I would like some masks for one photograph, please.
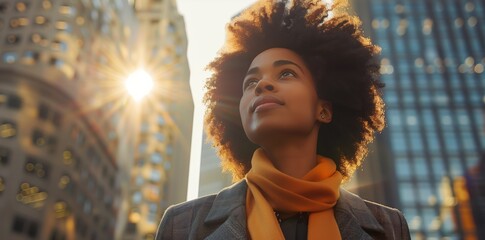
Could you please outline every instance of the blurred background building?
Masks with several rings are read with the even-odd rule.
[[[379,137],[363,171],[359,171],[356,177],[356,190],[361,196],[399,208],[403,211],[409,224],[413,239],[485,239],[484,233],[485,187],[482,155],[485,149],[483,109],[485,98],[485,5],[483,1],[464,0],[422,1],[400,0],[353,0],[353,8],[363,20],[366,34],[382,47],[381,64],[382,79],[385,83],[384,96],[387,107],[387,128]]]
[[[183,18],[178,12],[175,0],[138,0],[133,2],[134,11],[138,21],[138,40],[131,51],[136,53],[135,59],[139,59],[157,78],[154,89],[155,94],[146,100],[145,105],[139,106],[135,125],[128,128],[137,128],[138,135],[134,137],[135,150],[133,167],[129,168],[130,178],[130,189],[128,195],[122,198],[126,200],[127,219],[120,221],[120,226],[126,226],[120,233],[119,239],[149,239],[153,238],[161,218],[166,208],[170,205],[185,201],[187,193],[188,176],[193,113],[193,101],[190,90],[189,81],[189,73],[187,57],[187,40]]]
[[[209,140],[207,140],[207,136],[204,131],[203,136],[203,142],[201,152],[200,174],[199,185],[199,189],[198,196],[203,196],[219,192],[223,188],[229,186],[232,182],[232,175],[228,172],[222,173],[221,164],[220,158],[218,157],[214,148]]]
[[[187,42],[183,18],[179,15],[174,1],[131,1],[115,0],[49,1],[0,0],[0,210],[2,217],[0,228],[0,239],[151,239],[166,206],[185,200],[190,149],[193,103],[189,88],[189,75],[186,53]],[[153,77],[155,86],[151,94],[138,102],[128,95],[122,81],[137,68],[143,68]]]

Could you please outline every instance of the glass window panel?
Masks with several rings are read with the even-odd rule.
[[[453,93],[453,100],[455,104],[459,105],[463,105],[465,101],[464,98],[463,91],[459,90],[454,90]]]
[[[456,137],[456,135],[452,132],[444,132],[443,134],[444,136],[445,144],[447,152],[451,153],[459,151],[458,150],[458,143]]]
[[[397,95],[395,91],[387,90],[384,94],[385,103],[389,106],[397,106],[398,102],[398,99]]]
[[[422,135],[418,132],[410,132],[409,134],[411,146],[411,150],[415,151],[416,152],[414,153],[423,151],[423,144],[421,136]]]
[[[406,151],[407,149],[407,145],[404,136],[405,135],[401,132],[391,132],[392,137],[390,138],[393,140],[391,140],[393,148],[397,153],[401,152],[401,153]]]
[[[464,150],[471,151],[477,151],[476,145],[472,135],[471,132],[461,132],[461,138],[463,145]]]
[[[464,172],[463,167],[461,163],[459,158],[457,157],[451,157],[449,158],[450,166],[451,175],[455,177],[459,177],[463,176]]]
[[[435,122],[432,110],[430,109],[423,109],[422,112],[422,116],[423,122],[425,127],[431,127],[435,125]],[[429,128],[426,129],[429,130]]]
[[[404,205],[414,205],[415,203],[415,194],[411,183],[403,182],[405,183],[400,183],[399,189],[401,200],[403,201]]]
[[[430,171],[428,168],[428,167],[424,158],[420,157],[413,159],[414,166],[414,170],[415,174],[418,179],[425,180],[429,177]]]
[[[405,89],[409,89],[411,88],[411,84],[410,77],[406,74],[407,75],[402,74],[400,79],[400,84],[401,88]]]
[[[473,168],[477,168],[475,167],[479,164],[478,162],[480,158],[476,153],[477,153],[476,151],[474,152],[468,152],[466,156],[466,164],[467,164],[466,168],[468,169]]]
[[[452,121],[451,113],[449,109],[440,109],[439,113],[440,117],[440,122],[442,126],[444,131],[450,131],[452,130],[451,126],[453,122]]]
[[[416,209],[417,208],[411,207],[406,207],[403,209],[403,213],[405,217],[408,222],[410,230],[415,230],[419,229],[420,223],[422,221],[416,221],[416,219],[420,219],[420,218]]]
[[[444,163],[444,159],[436,157],[433,157],[432,159],[432,163],[433,171],[435,175],[435,179],[440,179],[445,175],[446,175]]]
[[[397,158],[396,161],[396,170],[398,177],[398,179],[403,180],[407,180],[411,179],[411,174],[410,165],[409,161],[405,158]]]
[[[421,181],[418,183],[419,195],[419,201],[422,206],[426,206],[429,205],[430,198],[434,197],[433,192],[434,192],[432,188],[428,181]]]
[[[157,164],[161,163],[163,159],[161,154],[157,152],[155,154],[154,152],[151,156],[151,159],[152,163]]]
[[[415,97],[412,91],[405,91],[401,92],[403,93],[403,102],[405,106],[413,106],[415,102],[413,101],[415,101]]]
[[[426,138],[429,150],[433,152],[437,152],[440,151],[440,146],[437,133],[433,131],[427,131],[426,134]]]

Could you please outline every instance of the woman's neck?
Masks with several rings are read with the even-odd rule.
[[[268,144],[262,147],[266,154],[278,170],[290,176],[301,178],[317,165],[316,145],[316,136],[310,137],[275,142],[272,144]]]

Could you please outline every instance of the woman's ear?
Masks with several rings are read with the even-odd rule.
[[[319,122],[324,123],[330,123],[332,120],[332,116],[333,112],[332,105],[329,101],[321,100],[319,100],[319,108],[317,112],[318,114],[317,118]]]

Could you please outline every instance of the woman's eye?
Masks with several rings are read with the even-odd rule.
[[[280,77],[283,78],[290,77],[294,77],[296,76],[292,71],[284,70],[286,71],[281,72]]]
[[[243,90],[244,88],[244,90],[248,88],[256,85],[258,81],[256,80],[258,79],[251,79],[247,80],[244,84]]]

